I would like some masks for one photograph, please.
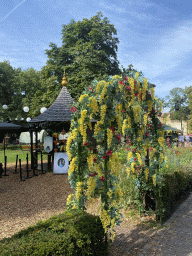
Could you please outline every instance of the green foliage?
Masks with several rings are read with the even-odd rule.
[[[68,83],[66,87],[74,100],[76,101],[82,93],[90,84],[95,78],[99,80],[106,79],[108,75],[114,75],[121,74],[121,70],[119,68],[119,63],[117,60],[117,44],[119,40],[112,36],[117,34],[116,30],[112,24],[110,24],[106,17],[102,22],[101,17],[103,17],[102,13],[98,13],[97,15],[92,17],[90,20],[86,19],[76,22],[73,20],[67,25],[63,25],[62,34],[62,47],[57,47],[55,43],[50,43],[50,49],[45,51],[48,58],[46,65],[41,70],[42,77],[41,78],[41,90],[35,94],[30,104],[31,108],[30,113],[31,117],[36,116],[42,106],[49,107],[57,97],[62,87],[61,82],[65,65],[66,76]]]
[[[163,106],[164,107],[169,107],[170,109],[170,119],[173,120],[177,120],[181,121],[181,119],[185,121],[188,120],[190,112],[189,105],[189,99],[188,101],[189,91],[187,94],[187,90],[178,87],[174,87],[170,92],[170,95],[168,95],[162,100]],[[177,102],[178,101],[182,104],[179,104],[179,110],[175,110],[175,105]]]
[[[104,236],[104,230],[101,222],[99,216],[93,216],[85,212],[72,209],[74,210],[66,211],[61,214],[53,216],[45,221],[38,221],[35,226],[31,226],[26,229],[21,231],[14,235],[10,238],[6,238],[0,241],[0,245],[1,249],[0,255],[6,256],[11,255],[51,255],[72,255],[81,256],[92,255],[96,256],[103,255],[108,255],[108,245],[105,245],[103,240]]]
[[[37,91],[41,88],[40,79],[41,73],[31,68],[23,71],[21,68],[14,69],[8,61],[0,62],[0,105],[6,104],[9,108],[6,110],[0,110],[0,120],[4,121],[9,120],[13,121],[17,124],[22,124],[26,123],[25,119],[27,118],[28,114],[23,111],[23,107],[27,105],[30,107],[31,100],[36,91]],[[25,121],[19,121],[22,117]]]
[[[8,105],[11,101],[12,103],[12,98],[14,94],[14,91],[12,86],[14,79],[14,70],[11,66],[8,60],[3,62],[0,62],[0,106],[4,105],[4,104]],[[0,121],[4,121],[8,120],[6,113],[6,110],[2,110],[0,107]]]

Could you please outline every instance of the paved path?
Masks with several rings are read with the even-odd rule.
[[[192,256],[192,191],[191,189],[185,200],[179,207],[175,212],[164,225],[170,227],[158,232],[142,247],[137,255],[140,256],[149,256],[153,255],[164,256]]]

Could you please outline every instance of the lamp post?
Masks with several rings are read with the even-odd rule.
[[[36,145],[35,158],[34,160],[33,149],[33,126],[34,125],[30,124],[30,132],[31,148],[31,168],[33,171],[33,175],[31,176],[35,176],[39,175],[35,173],[35,169],[34,164],[35,164],[37,168],[38,162],[38,158],[37,147],[38,147],[37,143],[38,137],[37,138],[38,134],[36,129],[35,131],[35,135]],[[44,107],[43,106],[40,110],[41,114],[45,112],[48,109]],[[26,106],[23,108],[24,112],[29,112],[29,108],[30,107]],[[25,120],[28,122],[32,121],[31,120],[31,118],[29,117]]]

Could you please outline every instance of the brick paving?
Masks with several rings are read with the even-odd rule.
[[[165,229],[157,232],[139,251],[137,255],[140,256],[145,256],[145,255],[149,256],[153,255],[166,256],[192,256],[192,191],[191,189],[186,199],[179,207],[169,219],[162,225],[170,227]]]

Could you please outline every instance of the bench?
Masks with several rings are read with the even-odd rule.
[[[31,146],[29,145],[21,145],[22,151],[30,151],[31,150]],[[35,145],[33,145],[33,151],[35,149]]]

